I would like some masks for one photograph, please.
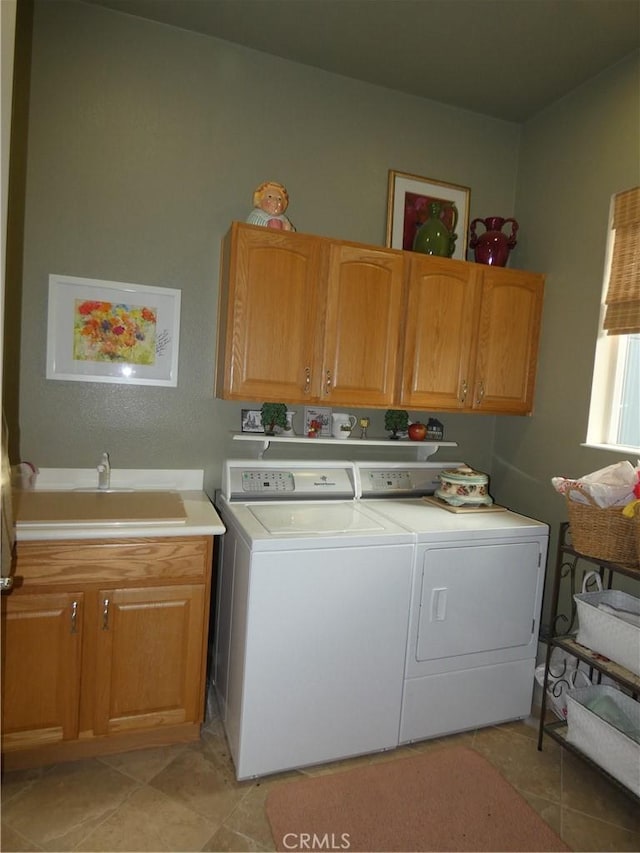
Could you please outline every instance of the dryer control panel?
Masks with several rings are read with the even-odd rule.
[[[383,498],[416,497],[433,494],[441,483],[439,475],[444,470],[462,463],[448,462],[439,463],[425,462],[387,462],[382,463],[366,462],[356,462],[360,493],[363,498]]]

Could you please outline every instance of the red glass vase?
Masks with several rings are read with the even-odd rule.
[[[475,262],[502,267],[506,266],[510,251],[517,245],[516,237],[519,226],[514,218],[489,217],[484,219],[478,218],[473,220],[470,227],[470,237],[469,248],[474,250]],[[486,230],[481,235],[476,234],[476,228],[478,223],[482,224]],[[511,224],[511,233],[507,234],[502,229],[506,224]]]

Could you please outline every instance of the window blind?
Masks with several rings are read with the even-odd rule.
[[[605,301],[606,307],[603,327],[608,335],[624,335],[640,333],[640,186],[617,194],[614,198],[613,222],[612,226],[615,233],[609,282]]]

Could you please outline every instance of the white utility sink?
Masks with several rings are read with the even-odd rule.
[[[95,487],[77,487],[71,490],[77,492],[94,493],[111,494],[130,493],[136,491],[135,489],[131,488],[111,488],[103,489]]]

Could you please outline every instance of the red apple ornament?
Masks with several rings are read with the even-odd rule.
[[[417,441],[423,441],[426,437],[427,433],[427,429],[426,425],[420,422],[415,422],[410,424],[408,428],[408,435],[410,440]]]

